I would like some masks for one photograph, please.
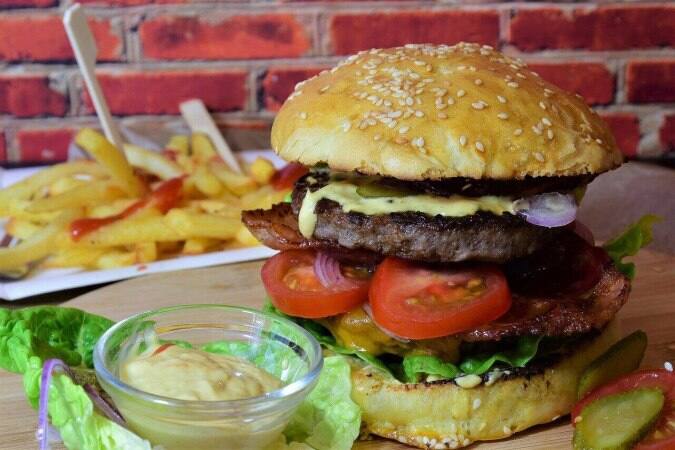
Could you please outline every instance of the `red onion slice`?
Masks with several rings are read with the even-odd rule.
[[[351,280],[350,280],[342,274],[340,267],[340,263],[334,258],[324,252],[318,251],[314,263],[314,270],[315,274],[323,286],[327,288],[333,287],[341,285],[347,286],[352,284]]]
[[[49,431],[50,426],[48,418],[48,412],[49,390],[54,372],[60,370],[71,378],[73,378],[73,374],[68,366],[61,359],[49,359],[44,363],[41,378],[40,392],[38,414],[38,427],[36,433],[36,437],[39,443],[40,450],[49,450],[50,446],[50,438],[51,434]]]
[[[58,432],[50,426],[48,413],[49,391],[54,374],[58,369],[75,381],[75,377],[69,366],[59,359],[50,359],[44,362],[41,378],[40,392],[38,414],[38,425],[36,433],[36,439],[38,440],[40,450],[50,450],[50,442],[54,442]],[[103,413],[109,419],[122,426],[125,426],[125,422],[121,415],[103,398],[93,386],[88,384],[83,386],[87,394],[99,411]]]
[[[576,218],[577,206],[574,196],[570,194],[554,193],[546,193],[519,200],[516,205],[517,214],[523,217],[526,221],[535,225],[542,226],[549,228],[565,226],[573,222]]]
[[[114,406],[109,403],[99,392],[95,387],[90,384],[86,384],[82,386],[98,410],[104,414],[107,418],[121,426],[125,427],[126,423],[124,419]]]

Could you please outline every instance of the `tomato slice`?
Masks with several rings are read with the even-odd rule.
[[[261,273],[263,283],[275,307],[279,309],[286,314],[297,317],[310,318],[323,318],[347,312],[364,303],[367,299],[370,280],[364,277],[357,277],[354,271],[348,271],[343,268],[342,273],[347,281],[331,286],[323,286],[314,271],[315,252],[311,250],[286,250],[272,257],[264,264]]]
[[[575,425],[576,419],[581,413],[585,406],[600,398],[638,388],[657,388],[663,391],[666,399],[659,419],[653,431],[635,446],[634,450],[658,450],[675,449],[675,373],[661,369],[650,371],[639,371],[623,376],[608,384],[599,387],[592,391],[576,404],[571,412],[572,424]]]
[[[271,181],[272,186],[276,190],[284,190],[293,188],[297,180],[308,173],[308,168],[302,164],[296,163],[290,163],[275,173]]]
[[[507,312],[511,304],[511,296],[504,274],[495,266],[487,265],[466,267],[436,269],[428,266],[390,257],[385,259],[377,268],[370,287],[369,297],[374,319],[380,326],[396,335],[411,339],[426,339],[446,336],[493,321]]]

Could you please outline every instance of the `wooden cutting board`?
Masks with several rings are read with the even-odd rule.
[[[90,292],[64,304],[118,320],[145,310],[187,303],[216,303],[258,307],[262,305],[265,295],[259,280],[260,261],[219,267],[154,275],[118,283]],[[664,361],[675,361],[675,257],[657,252],[643,251],[636,259],[638,271],[630,301],[621,311],[620,317],[623,330],[626,334],[638,328],[645,330],[649,337],[649,345],[643,367],[662,367]],[[0,448],[4,450],[25,450],[36,447],[34,436],[36,413],[26,404],[19,376],[2,372],[0,376],[0,404],[2,408],[0,419]],[[540,426],[502,441],[473,445],[477,449],[567,449],[571,447],[571,428],[566,417],[552,424]],[[354,448],[361,450],[401,450],[409,448],[394,442],[376,439],[357,443]]]

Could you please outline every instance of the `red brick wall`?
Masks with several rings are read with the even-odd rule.
[[[610,123],[624,152],[630,157],[655,156],[675,149],[675,4],[666,2],[631,2],[517,3],[481,0],[458,2],[446,0],[351,1],[235,0],[79,0],[87,5],[91,24],[99,45],[100,78],[114,114],[132,122],[143,116],[175,118],[177,101],[194,96],[202,97],[221,122],[231,126],[260,129],[261,123],[269,123],[295,83],[340,60],[345,55],[371,46],[391,46],[414,42],[453,43],[464,40],[491,44],[529,61],[542,76],[585,97]],[[16,162],[55,161],[65,157],[72,130],[95,121],[59,18],[72,0],[0,0],[0,161]]]

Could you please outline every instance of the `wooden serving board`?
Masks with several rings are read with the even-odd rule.
[[[258,307],[262,305],[265,295],[259,279],[261,261],[217,267],[153,275],[118,283],[90,292],[64,304],[119,320],[142,311],[166,306],[190,303],[216,303]],[[620,313],[621,324],[625,334],[639,328],[646,331],[649,337],[649,345],[643,367],[662,367],[664,361],[675,361],[675,256],[644,250],[637,258],[638,273],[630,300]],[[20,376],[3,372],[0,375],[0,448],[4,450],[25,450],[37,447],[34,438],[36,414],[25,402]],[[475,444],[472,449],[569,449],[571,445],[571,429],[568,418],[563,418],[552,424],[540,426],[498,442]],[[394,442],[376,439],[357,443],[354,448],[361,450],[402,450],[409,447]]]

